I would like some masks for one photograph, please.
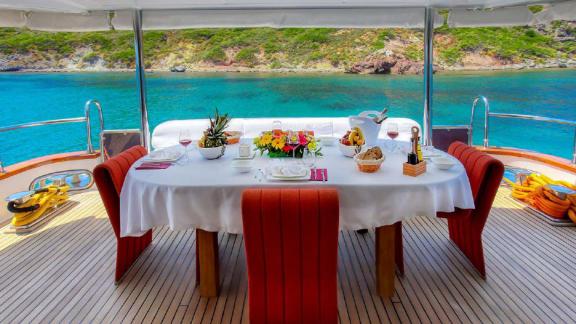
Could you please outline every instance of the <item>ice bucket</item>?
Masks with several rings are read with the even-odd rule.
[[[378,139],[378,135],[381,128],[381,124],[376,123],[373,118],[380,115],[380,112],[376,111],[363,111],[357,116],[349,116],[349,123],[351,128],[355,127],[359,127],[364,135],[366,142],[367,146],[376,146]]]

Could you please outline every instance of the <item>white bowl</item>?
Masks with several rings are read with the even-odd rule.
[[[252,169],[252,161],[250,160],[236,160],[232,161],[232,168],[236,171],[240,173],[246,173],[251,171]]]
[[[224,154],[226,147],[224,144],[223,146],[211,148],[206,148],[198,147],[198,149],[200,153],[204,158],[209,160],[216,159],[217,159],[224,155]]]
[[[330,136],[319,136],[318,138],[321,144],[325,146],[334,146],[336,143],[338,139],[336,137]]]
[[[361,147],[355,146],[348,146],[343,144],[339,142],[338,145],[339,149],[343,155],[349,157],[353,157],[362,150],[364,146],[359,146]]]
[[[453,167],[456,163],[454,160],[446,157],[437,157],[431,159],[432,163],[439,169],[442,170],[447,170]]]

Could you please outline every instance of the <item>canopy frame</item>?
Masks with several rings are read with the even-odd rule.
[[[424,98],[423,121],[423,131],[422,140],[424,145],[428,146],[432,146],[432,124],[433,90],[433,49],[434,27],[434,17],[432,8],[426,8],[425,11],[424,45],[424,67],[423,71],[424,85]]]
[[[424,67],[423,71],[424,85],[423,93],[424,97],[423,120],[422,126],[423,130],[422,139],[423,145],[432,146],[432,121],[433,99],[433,47],[435,8],[426,7],[424,13]],[[139,101],[142,143],[145,148],[150,151],[150,128],[148,116],[146,86],[145,67],[143,49],[142,10],[134,10],[133,15],[134,48],[135,50],[135,66],[137,89],[139,96]]]
[[[141,128],[141,144],[150,152],[150,135],[148,115],[146,86],[145,67],[143,49],[142,13],[141,9],[133,11],[133,26],[134,38],[135,60],[135,66],[137,89],[139,96],[139,100]]]

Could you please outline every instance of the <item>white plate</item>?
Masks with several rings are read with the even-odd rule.
[[[270,174],[268,174],[266,178],[267,178],[268,181],[306,181],[310,180],[310,170],[308,170],[305,175],[298,177],[275,177]]]
[[[252,165],[252,161],[250,160],[233,160],[231,164],[232,168],[238,172],[241,173],[246,173],[251,171],[253,167]]]
[[[143,161],[164,162],[172,162],[176,161],[183,156],[183,152],[174,150],[158,150],[152,152],[147,156],[143,159]]]
[[[293,165],[285,165],[283,166],[274,166],[268,169],[267,173],[271,178],[280,179],[297,179],[304,178],[307,174],[309,177],[309,170],[301,166]]]

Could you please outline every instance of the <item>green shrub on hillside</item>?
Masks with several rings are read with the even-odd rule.
[[[203,60],[208,61],[219,63],[225,61],[227,57],[226,58],[226,54],[224,51],[221,47],[212,47],[208,49],[203,53],[202,58]]]
[[[502,59],[513,61],[532,58],[551,58],[556,56],[556,50],[552,48],[553,41],[552,37],[543,35],[531,28],[527,27],[497,28],[499,27],[485,27],[481,28],[463,28],[441,29],[441,33],[449,35],[455,38],[456,42],[453,46],[443,49],[443,51],[478,52],[495,56]]]
[[[235,60],[251,66],[255,64],[257,61],[256,54],[260,51],[256,48],[255,48],[247,47],[249,48],[244,48],[239,51],[235,56]]]
[[[442,60],[443,61],[448,64],[453,65],[460,63],[462,58],[465,55],[462,51],[455,47],[451,47],[444,50],[439,53],[439,55]]]
[[[415,44],[410,44],[412,45],[407,46],[404,51],[404,55],[409,59],[413,61],[419,61],[423,60],[423,54],[424,56],[423,50],[421,47]]]
[[[135,54],[133,49],[123,49],[125,50],[121,50],[113,52],[109,55],[106,58],[107,61],[109,66],[113,64],[114,62],[124,64],[129,66],[133,66],[135,61]]]

